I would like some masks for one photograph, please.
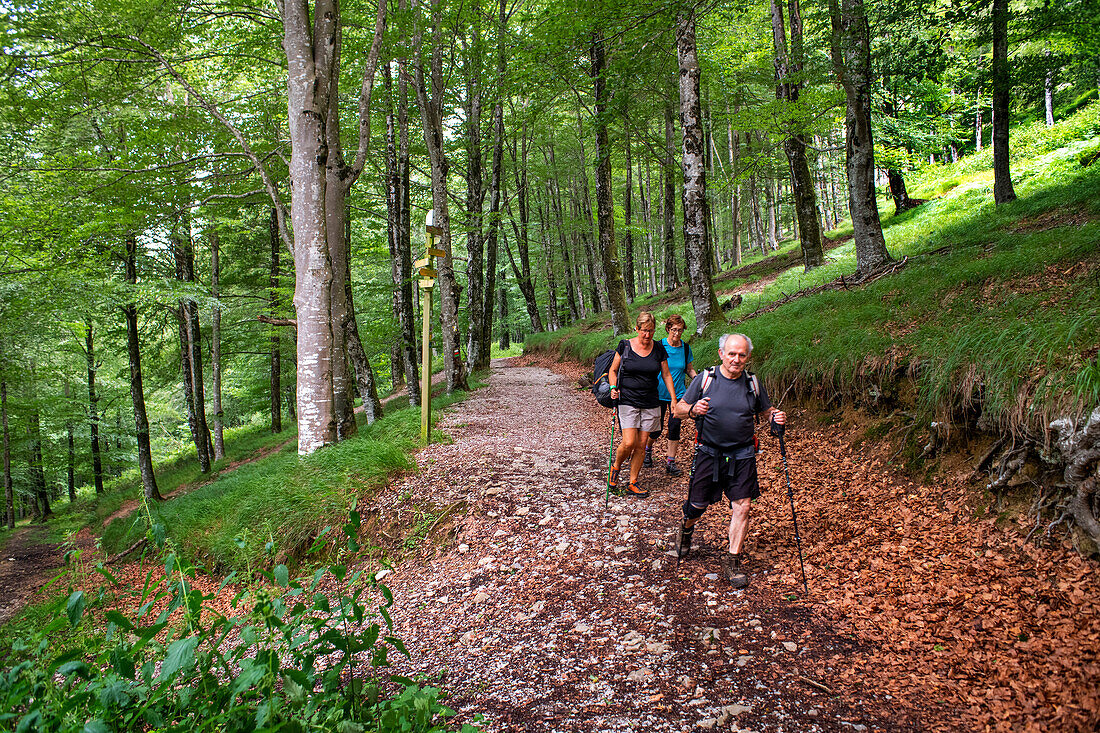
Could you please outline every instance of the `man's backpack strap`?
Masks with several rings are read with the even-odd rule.
[[[748,379],[748,385],[753,401],[753,408],[754,420],[758,422],[759,416],[760,387],[758,378],[754,373],[746,371]],[[714,371],[716,367],[709,367],[703,371],[703,381],[701,387],[700,400],[706,394],[707,390],[714,380],[715,376]]]

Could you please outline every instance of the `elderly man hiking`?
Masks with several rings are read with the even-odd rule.
[[[690,552],[692,535],[696,523],[710,505],[719,502],[723,495],[729,500],[732,514],[729,530],[729,552],[722,557],[722,568],[734,588],[745,588],[748,584],[748,576],[742,568],[740,553],[748,528],[750,502],[760,495],[755,459],[754,437],[756,416],[761,415],[780,425],[785,424],[786,414],[771,406],[763,386],[746,369],[752,353],[752,341],[744,334],[725,334],[719,340],[720,367],[705,370],[696,376],[675,409],[676,417],[691,417],[697,421],[698,443],[689,489],[689,495],[683,506],[683,516],[678,535],[678,557],[683,558]]]

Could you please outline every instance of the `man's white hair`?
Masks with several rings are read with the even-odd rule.
[[[731,337],[739,337],[745,340],[748,348],[748,354],[751,355],[753,348],[752,340],[746,335],[741,333],[733,333],[731,334],[723,334],[719,339],[718,345],[720,351],[724,351],[724,345],[727,339]]]

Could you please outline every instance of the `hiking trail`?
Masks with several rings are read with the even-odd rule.
[[[396,630],[413,655],[411,663],[402,658],[392,672],[443,676],[442,684],[457,697],[450,703],[466,715],[485,713],[492,729],[573,731],[730,729],[791,730],[899,730],[914,727],[916,711],[896,709],[887,695],[872,692],[858,699],[833,696],[815,668],[854,647],[805,604],[783,600],[791,584],[776,582],[792,568],[778,567],[753,530],[748,546],[753,580],[747,591],[732,591],[719,569],[719,555],[725,549],[729,510],[715,506],[701,521],[692,554],[678,565],[672,543],[688,478],[667,477],[662,467],[643,469],[641,481],[654,495],[646,500],[612,496],[604,509],[611,412],[571,387],[569,379],[519,357],[495,363],[488,385],[448,412],[441,426],[454,443],[431,446],[417,455],[421,472],[390,487],[397,496],[418,490],[438,506],[471,503],[453,544],[426,566],[407,562],[384,580],[395,593]],[[787,501],[781,476],[773,470],[761,470],[764,492]],[[689,461],[693,434],[684,436],[679,461]],[[379,505],[396,499],[380,495]]]

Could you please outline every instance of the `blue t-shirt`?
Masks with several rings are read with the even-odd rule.
[[[682,341],[679,347],[670,347],[667,337],[660,342],[666,351],[671,378],[676,391],[677,400],[684,395],[686,389],[685,376],[687,365],[693,361],[693,356],[690,345]],[[665,385],[663,379],[658,379],[658,394],[660,401],[671,402],[671,398]]]

